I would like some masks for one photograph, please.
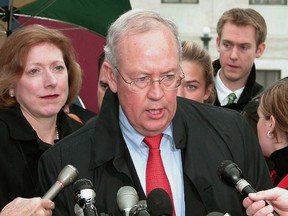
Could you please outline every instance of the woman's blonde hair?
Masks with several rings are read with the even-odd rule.
[[[198,63],[203,67],[204,73],[203,75],[205,80],[205,87],[206,91],[211,85],[211,90],[210,95],[207,100],[203,102],[213,104],[215,100],[216,97],[214,87],[214,74],[212,62],[211,58],[208,52],[197,44],[198,43],[187,41],[183,41],[182,44],[182,61],[184,60],[192,62]]]

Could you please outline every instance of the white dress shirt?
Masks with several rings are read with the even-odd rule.
[[[235,91],[231,91],[230,89],[226,87],[220,78],[220,75],[221,69],[219,69],[216,75],[215,80],[215,85],[217,93],[217,96],[221,106],[225,106],[228,102],[228,98],[229,94],[233,92],[237,97],[234,101],[234,103],[237,103],[243,91],[245,86],[240,88]]]

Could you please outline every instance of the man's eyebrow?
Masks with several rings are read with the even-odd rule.
[[[240,45],[241,46],[245,45],[246,46],[250,46],[253,45],[249,42],[239,43],[235,43],[229,40],[227,40],[223,39],[222,42],[233,44]]]

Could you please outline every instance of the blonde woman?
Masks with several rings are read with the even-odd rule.
[[[185,74],[185,78],[183,79],[181,84],[177,90],[177,95],[183,97],[194,100],[199,102],[203,102],[213,104],[215,99],[214,86],[214,76],[213,72],[212,61],[208,52],[197,44],[193,42],[185,41],[182,44],[182,68]]]

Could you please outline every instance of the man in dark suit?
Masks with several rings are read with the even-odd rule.
[[[177,89],[184,76],[180,66],[181,62],[181,42],[175,25],[170,21],[162,18],[158,13],[142,10],[132,10],[119,17],[109,28],[105,50],[106,59],[104,64],[109,86],[105,95],[99,116],[92,120],[81,129],[53,147],[41,158],[39,167],[40,191],[44,194],[55,181],[59,172],[65,165],[70,164],[76,167],[80,174],[79,178],[86,178],[92,181],[97,195],[96,202],[96,207],[99,213],[109,213],[115,215],[122,215],[116,202],[118,190],[122,187],[128,185],[135,188],[141,200],[145,200],[149,193],[150,182],[149,171],[157,168],[148,166],[151,158],[148,139],[157,137],[160,133],[162,138],[160,146],[161,158],[164,169],[164,177],[168,179],[167,190],[173,204],[174,214],[179,215],[205,215],[211,211],[228,212],[232,215],[243,215],[245,210],[242,206],[242,197],[235,189],[222,183],[217,174],[217,167],[223,160],[230,160],[236,163],[241,168],[246,179],[258,190],[272,187],[268,171],[256,137],[246,122],[238,112],[228,110],[182,98],[177,98]],[[53,215],[73,215],[75,202],[72,195],[72,186],[67,186],[55,199],[56,208]]]

